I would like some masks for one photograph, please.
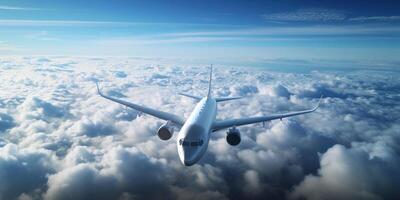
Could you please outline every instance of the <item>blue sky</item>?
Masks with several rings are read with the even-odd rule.
[[[281,59],[296,60],[341,60],[385,62],[398,62],[400,53],[400,4],[395,1],[305,1],[172,1],[128,1],[124,0],[112,1],[32,1],[19,0],[15,1],[0,1],[0,55],[76,55],[99,56],[135,56],[211,60],[229,60],[233,62]]]

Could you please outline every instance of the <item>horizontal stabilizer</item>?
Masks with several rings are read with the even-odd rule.
[[[234,100],[244,98],[242,97],[218,97],[220,98],[215,98],[216,102],[220,102],[225,101]]]
[[[185,93],[177,93],[180,95],[188,97],[199,101],[203,98],[200,97]]]

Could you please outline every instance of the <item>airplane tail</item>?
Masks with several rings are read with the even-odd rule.
[[[209,98],[211,97],[212,89],[212,77],[213,67],[211,64],[210,68],[210,72],[209,83],[207,97]],[[186,93],[180,92],[177,94],[184,96],[194,99],[198,101],[200,101],[202,98],[201,97]]]
[[[212,89],[212,81],[213,65],[211,65],[210,68],[210,72],[209,83],[207,97],[209,98],[211,97]],[[243,98],[244,97],[216,97],[215,100],[217,102],[227,101],[231,100],[235,100]],[[180,92],[179,95],[185,96],[196,100],[199,101],[202,99],[201,97],[186,93],[184,93]]]
[[[210,72],[209,85],[207,97],[209,98],[211,97],[212,89],[212,77],[213,69],[213,65],[211,64],[210,68]],[[215,98],[216,102],[226,101],[239,99],[243,97],[218,97],[220,98]]]

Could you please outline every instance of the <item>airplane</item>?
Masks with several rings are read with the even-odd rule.
[[[194,99],[198,102],[194,109],[187,119],[181,117],[171,113],[161,111],[112,97],[103,94],[99,88],[98,83],[96,83],[98,94],[104,98],[131,108],[138,111],[166,121],[167,122],[160,126],[157,132],[158,137],[162,140],[169,140],[172,136],[174,132],[174,128],[180,128],[176,141],[177,149],[181,163],[186,166],[191,166],[198,162],[202,157],[206,151],[210,140],[210,135],[214,132],[224,129],[228,129],[227,131],[226,140],[229,145],[236,146],[241,142],[241,138],[239,130],[235,127],[257,123],[264,123],[268,121],[299,115],[314,112],[318,108],[322,98],[322,95],[317,105],[311,109],[293,112],[260,116],[245,118],[222,120],[217,120],[217,103],[220,102],[234,100],[242,98],[243,97],[212,97],[212,67],[211,65],[207,96],[201,97],[185,93],[178,93],[181,95]]]

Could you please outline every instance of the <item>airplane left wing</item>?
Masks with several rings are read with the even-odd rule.
[[[215,131],[235,126],[239,126],[251,124],[256,123],[269,121],[277,119],[280,119],[293,116],[300,115],[313,112],[319,107],[320,102],[322,98],[322,95],[318,103],[314,108],[307,110],[292,112],[281,114],[277,114],[262,116],[257,117],[243,118],[226,120],[218,121],[214,122],[213,127],[213,131]]]
[[[176,115],[169,113],[157,110],[147,107],[128,102],[108,96],[104,95],[100,90],[98,85],[96,82],[97,90],[99,95],[104,98],[115,102],[126,106],[136,110],[150,115],[167,121],[170,121],[177,125],[181,126],[185,123],[184,119]]]

